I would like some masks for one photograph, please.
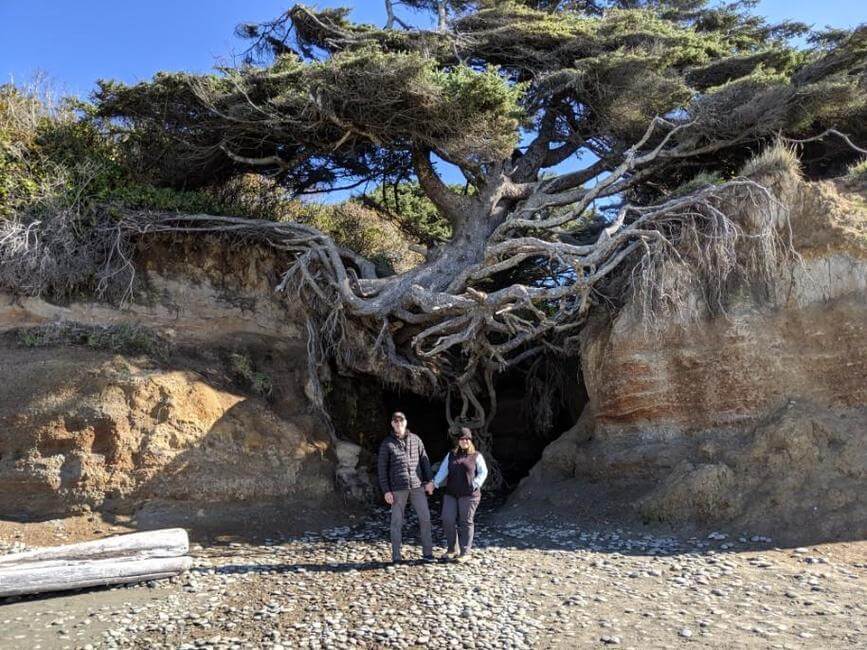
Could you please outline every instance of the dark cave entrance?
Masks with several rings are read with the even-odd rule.
[[[326,406],[339,436],[360,444],[364,450],[363,462],[374,472],[376,453],[380,443],[389,430],[389,415],[398,409],[406,414],[410,429],[422,438],[432,463],[439,463],[451,448],[444,400],[432,399],[407,391],[383,386],[377,379],[367,376],[335,374],[326,393]],[[561,398],[555,401],[550,427],[544,432],[534,427],[532,409],[528,401],[534,393],[527,384],[525,371],[518,369],[501,375],[497,381],[498,409],[491,427],[494,442],[493,453],[500,465],[506,482],[505,491],[511,491],[539,460],[545,447],[575,423],[587,401],[587,394],[581,377],[577,360],[559,361],[564,365]]]

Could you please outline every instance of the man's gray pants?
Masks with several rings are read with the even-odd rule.
[[[393,491],[394,501],[391,508],[391,526],[392,560],[401,560],[400,550],[402,541],[402,531],[405,508],[408,500],[410,501],[419,521],[423,552],[424,556],[431,556],[433,552],[431,521],[427,498],[423,486],[407,490]]]
[[[443,496],[442,523],[447,543],[447,552],[451,553],[455,552],[455,545],[457,540],[462,555],[468,554],[472,547],[474,532],[474,514],[479,504],[481,494],[477,493],[470,496],[456,498],[447,494]]]

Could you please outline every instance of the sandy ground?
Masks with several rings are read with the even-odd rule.
[[[209,538],[193,545],[195,566],[192,572],[169,581],[47,597],[18,599],[0,606],[0,648],[202,647],[207,648],[385,647],[556,648],[619,646],[635,648],[705,647],[724,648],[867,648],[867,541],[781,549],[764,538],[753,541],[738,531],[718,531],[712,536],[682,538],[668,532],[619,528],[597,522],[586,527],[557,520],[494,519],[489,511],[480,513],[476,547],[470,562],[423,564],[413,534],[413,518],[408,523],[407,563],[394,567],[383,562],[389,556],[384,508],[369,518],[344,527],[292,536],[236,540]],[[0,525],[0,550],[120,533],[86,517],[60,522]]]

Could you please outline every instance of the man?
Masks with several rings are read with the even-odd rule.
[[[431,521],[426,495],[433,494],[432,472],[430,462],[421,439],[407,429],[407,421],[403,412],[395,412],[391,419],[392,433],[381,443],[378,459],[378,478],[386,503],[391,506],[391,526],[392,562],[398,564],[401,560],[401,549],[403,518],[407,501],[410,500],[419,520],[423,551],[423,560],[434,561],[432,540]]]

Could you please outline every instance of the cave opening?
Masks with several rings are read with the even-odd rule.
[[[561,381],[549,415],[545,418],[547,426],[540,427],[534,401],[541,391],[534,390],[533,382],[545,381],[545,375],[538,375],[528,382],[525,370],[520,368],[500,375],[496,383],[498,407],[490,428],[493,440],[493,453],[501,469],[505,484],[502,491],[510,493],[539,460],[546,446],[576,422],[587,401],[587,393],[580,375],[578,360],[561,361]],[[395,411],[403,411],[407,417],[409,429],[421,437],[432,463],[441,462],[451,447],[444,400],[424,396],[384,385],[373,377],[334,373],[326,394],[326,406],[338,436],[359,444],[363,450],[361,461],[370,471],[375,473],[376,454],[380,443],[389,431],[389,416]]]

